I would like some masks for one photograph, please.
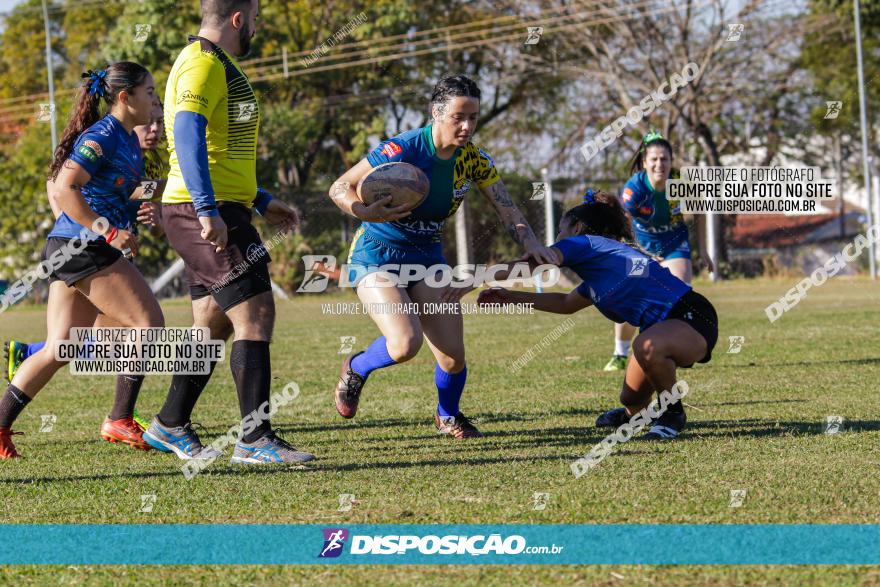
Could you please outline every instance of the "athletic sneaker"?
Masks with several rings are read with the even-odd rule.
[[[152,447],[163,452],[173,452],[182,460],[196,459],[200,460],[217,458],[223,454],[210,446],[206,447],[202,445],[195,431],[191,421],[180,427],[166,427],[159,423],[158,419],[154,418],[147,430],[143,434],[143,439]]]
[[[288,463],[302,463],[314,460],[315,456],[297,449],[276,435],[274,431],[270,430],[257,440],[251,443],[246,443],[239,439],[235,447],[231,460],[231,464],[265,464]]]
[[[456,439],[477,438],[483,437],[483,434],[471,423],[469,419],[460,412],[457,416],[450,416],[442,417],[436,411],[434,414],[434,420],[438,433],[447,435]]]
[[[613,355],[609,362],[605,366],[603,370],[606,371],[618,371],[626,369],[627,361],[627,357],[622,355]]]
[[[137,410],[133,410],[133,414],[132,418],[135,423],[140,427],[142,432],[147,430],[150,424],[140,416]]]
[[[608,411],[600,415],[596,420],[595,426],[601,428],[607,427],[610,428],[617,428],[622,425],[628,423],[631,417],[627,413],[625,408],[619,407]]]
[[[367,378],[365,378],[351,369],[351,362],[355,356],[362,353],[352,353],[343,362],[338,383],[335,390],[335,402],[338,413],[343,417],[349,419],[354,417],[357,412],[360,394]]]
[[[655,420],[648,433],[644,435],[644,439],[655,440],[671,440],[676,438],[684,428],[687,420],[686,415],[683,411],[679,413],[671,413],[667,411],[662,414]]]
[[[9,427],[0,427],[0,460],[5,460],[17,458],[21,458],[14,445],[11,437],[14,435],[23,435],[23,432],[13,432]]]
[[[11,382],[20,365],[24,362],[27,345],[23,343],[13,340],[4,343],[4,354],[6,369],[6,376],[7,382]]]
[[[141,450],[151,450],[152,447],[144,441],[143,434],[144,430],[131,417],[115,420],[111,420],[108,416],[103,423],[100,430],[101,437],[106,441],[113,443],[122,443]]]

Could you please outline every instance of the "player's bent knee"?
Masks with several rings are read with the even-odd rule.
[[[443,371],[447,373],[453,374],[461,372],[465,368],[466,364],[463,352],[460,356],[453,357],[449,356],[445,356],[438,359],[438,364]]]
[[[656,356],[656,346],[652,340],[648,338],[644,338],[638,337],[633,343],[632,348],[634,356],[640,365],[644,365],[651,362],[654,356]]]
[[[422,344],[422,338],[405,336],[403,337],[396,337],[387,339],[386,345],[390,357],[399,363],[411,360],[418,354]]]

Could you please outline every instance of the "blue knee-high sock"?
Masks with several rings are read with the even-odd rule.
[[[45,345],[45,341],[41,342],[26,344],[26,348],[24,354],[24,358],[26,359],[40,351]]]
[[[452,374],[445,372],[438,364],[435,368],[435,382],[438,392],[438,412],[440,416],[457,416],[459,413],[459,402],[462,395],[467,377],[467,366],[458,373]]]
[[[382,336],[374,340],[364,352],[357,355],[351,362],[351,368],[357,373],[366,378],[375,370],[387,367],[397,363],[394,359],[390,357],[387,348],[386,337]]]

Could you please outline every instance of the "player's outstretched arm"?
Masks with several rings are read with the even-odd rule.
[[[497,282],[508,281],[513,273],[519,276],[523,275],[521,266],[527,264],[533,277],[544,271],[557,267],[563,262],[563,255],[557,247],[549,247],[549,252],[552,259],[551,263],[540,264],[527,255],[516,261],[507,262],[493,265],[487,269],[485,276],[486,281]],[[440,298],[442,302],[451,303],[458,303],[467,294],[487,284],[481,280],[478,284],[476,281],[470,285],[462,287],[449,286],[442,292]]]
[[[499,304],[532,304],[534,308],[542,311],[560,314],[571,314],[592,305],[592,301],[582,296],[575,290],[568,293],[538,293],[507,290],[503,288],[492,288],[479,293],[478,303],[482,305]]]
[[[491,185],[480,189],[484,196],[491,202],[503,223],[507,231],[515,241],[522,245],[528,256],[541,264],[554,262],[549,247],[542,246],[524,216],[511,199],[508,190],[500,179]]]

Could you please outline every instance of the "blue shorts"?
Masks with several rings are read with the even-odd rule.
[[[400,271],[399,265],[415,265],[427,268],[433,265],[448,265],[442,253],[442,243],[439,242],[404,248],[391,245],[374,239],[361,228],[356,233],[350,249],[349,257],[347,262],[348,278],[349,282],[356,287],[358,282],[367,275],[381,271],[399,275]],[[403,283],[399,285],[406,287],[413,283]]]
[[[666,235],[662,236],[643,233],[637,233],[636,238],[639,246],[651,255],[662,260],[668,260],[680,258],[691,260],[691,252],[687,230],[682,234]]]

